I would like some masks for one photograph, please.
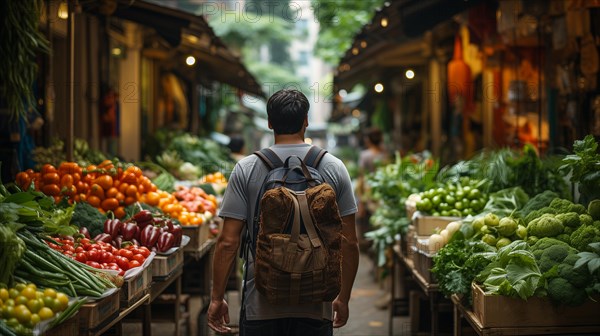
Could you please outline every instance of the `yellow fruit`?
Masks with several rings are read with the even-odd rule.
[[[55,290],[51,288],[46,288],[43,293],[45,295],[43,296],[55,298],[57,293],[56,290]]]
[[[50,308],[46,307],[42,307],[38,313],[39,316],[42,321],[45,320],[52,318],[54,315],[53,311]]]

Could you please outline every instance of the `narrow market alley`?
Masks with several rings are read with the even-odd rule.
[[[366,254],[362,253],[350,303],[350,319],[345,327],[338,329],[334,329],[334,336],[377,336],[388,335],[389,321],[389,308],[381,309],[377,307],[387,294],[376,280],[374,274],[373,262]],[[198,319],[192,319],[189,330],[183,329],[182,335],[204,335],[206,328],[205,321],[200,314],[201,298],[192,296],[190,300],[190,316],[198,316]],[[232,325],[237,325],[239,308],[239,291],[229,291],[228,295]],[[394,335],[410,335],[409,317],[395,317],[393,323]],[[173,325],[169,323],[152,323],[153,334],[162,335],[173,335]],[[123,335],[143,335],[140,324],[124,324]],[[211,330],[209,335],[216,335]]]

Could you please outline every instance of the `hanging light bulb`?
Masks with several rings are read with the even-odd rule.
[[[191,56],[191,55],[186,58],[186,64],[189,66],[193,66],[196,62],[195,56]]]
[[[383,17],[380,22],[381,26],[384,28],[388,26],[388,19],[387,17]]]
[[[384,88],[383,84],[379,83],[378,83],[376,84],[375,84],[374,88],[375,92],[379,93],[383,92]]]
[[[414,71],[412,69],[408,69],[405,73],[405,77],[408,79],[413,79],[415,75]]]
[[[66,1],[62,1],[59,5],[58,10],[58,14],[57,12],[58,18],[65,20],[68,19],[69,13],[69,7]]]

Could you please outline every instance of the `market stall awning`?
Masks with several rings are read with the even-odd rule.
[[[424,34],[431,30],[439,32],[438,37],[446,35],[452,24],[451,17],[485,1],[483,0],[401,0],[387,3],[384,7],[377,11],[370,23],[366,24],[356,35],[352,44],[340,61],[334,79],[336,89],[343,89],[350,90],[358,82],[368,83],[390,76],[390,69],[396,68],[420,66],[425,64],[431,56],[431,35]]]
[[[207,77],[218,82],[224,83],[256,96],[265,97],[261,86],[246,68],[238,57],[232,53],[216,34],[204,18],[184,11],[140,0],[136,0],[128,6],[120,5],[111,16],[137,23],[154,29],[158,35],[168,42],[171,47],[183,53],[194,55],[198,59],[199,65],[197,71],[199,77]]]
[[[455,15],[483,2],[486,0],[403,0],[398,8],[403,32],[408,36],[419,36],[436,25],[451,18]],[[487,0],[487,2],[493,1]]]

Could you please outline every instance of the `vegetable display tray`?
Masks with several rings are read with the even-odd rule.
[[[536,297],[530,297],[527,301],[517,298],[495,295],[489,295],[485,294],[482,288],[476,284],[472,284],[473,296],[473,310],[475,315],[479,320],[483,328],[506,327],[545,327],[568,326],[599,325],[598,312],[600,308],[600,303],[588,300],[581,306],[573,307],[553,304],[548,298]]]
[[[181,248],[176,251],[168,255],[158,255],[153,259],[152,264],[152,279],[159,279],[168,277],[171,273],[183,264],[184,258],[184,249]]]
[[[196,251],[209,239],[210,227],[210,223],[203,223],[202,225],[186,226],[182,226],[183,234],[190,237],[190,242],[184,247],[184,251]]]
[[[94,302],[83,304],[78,312],[79,320],[79,334],[85,334],[87,330],[96,328],[97,327],[114,315],[118,313],[119,307],[120,290],[119,289],[112,291],[112,294]]]
[[[121,308],[125,308],[129,306],[145,294],[152,280],[153,265],[150,263],[140,272],[134,276],[129,278],[125,280],[121,288],[120,293],[120,302]]]

